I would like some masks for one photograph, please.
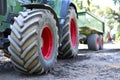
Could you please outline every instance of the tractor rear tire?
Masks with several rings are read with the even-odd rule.
[[[99,35],[99,40],[100,48],[98,49],[102,50],[103,48],[103,36],[101,35]]]
[[[64,59],[65,58],[71,58],[77,55],[78,49],[79,38],[78,35],[79,37],[77,22],[77,15],[74,8],[72,7],[71,6],[68,10],[65,21],[62,31],[62,32],[61,46],[59,48],[59,56],[57,57],[62,58]]]
[[[58,39],[56,22],[53,15],[50,11],[46,10],[32,9],[34,10],[27,10],[24,12],[20,12],[18,17],[15,18],[15,21],[13,25],[11,25],[11,35],[9,36],[10,44],[9,48],[8,49],[11,54],[11,60],[15,67],[15,69],[25,74],[29,74],[38,73],[38,74],[47,73],[53,66],[57,59],[58,45]]]
[[[98,34],[92,34],[90,35],[89,35],[87,39],[88,49],[97,51],[98,49],[99,51],[99,38]]]

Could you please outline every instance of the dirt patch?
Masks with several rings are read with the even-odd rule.
[[[120,78],[120,49],[109,49],[104,48],[104,50],[96,51],[92,51],[85,49],[80,49],[77,56],[73,59],[59,60],[58,61],[54,66],[54,67],[49,73],[41,75],[27,75],[21,74],[18,72],[14,70],[13,66],[10,61],[10,60],[3,56],[3,54],[0,54],[0,79],[3,80],[119,80]],[[112,45],[116,46],[113,44],[112,44]]]

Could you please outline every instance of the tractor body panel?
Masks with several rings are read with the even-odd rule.
[[[65,18],[67,13],[67,11],[71,3],[73,4],[73,1],[71,0],[42,0],[44,1],[39,0],[35,2],[38,4],[39,4],[39,3],[44,5],[45,4],[49,5],[55,12],[57,14],[58,18]]]
[[[0,32],[2,32],[6,30],[8,28],[10,28],[10,23],[12,23],[12,18],[13,20],[14,16],[18,16],[17,15],[22,9],[21,4],[16,0],[0,0]]]

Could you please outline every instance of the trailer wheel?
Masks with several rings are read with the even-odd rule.
[[[103,48],[103,36],[101,35],[99,36],[99,40],[100,48],[98,49],[102,50]]]
[[[99,38],[98,34],[92,34],[88,36],[87,41],[88,45],[88,49],[93,50],[99,50]]]
[[[64,25],[62,31],[62,35],[61,44],[60,49],[59,47],[61,54],[60,52],[58,57],[61,58],[71,58],[77,55],[78,48],[78,44],[79,40],[78,37],[79,39],[78,34],[77,20],[77,16],[74,8],[72,7],[70,7],[67,14]]]
[[[14,23],[11,27],[11,31],[12,30],[10,37],[9,35],[10,45],[8,49],[11,54],[11,60],[14,65],[15,65],[15,69],[23,73],[28,74],[37,73],[42,74],[44,71],[45,73],[47,72],[51,69],[56,61],[57,57],[58,47],[58,40],[57,29],[56,22],[54,18],[54,17],[50,11],[46,10],[40,10],[36,9],[38,10],[28,10],[24,12],[20,12],[19,16],[16,18]]]

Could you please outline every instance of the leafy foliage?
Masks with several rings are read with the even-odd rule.
[[[115,4],[120,4],[120,0],[113,0]]]

